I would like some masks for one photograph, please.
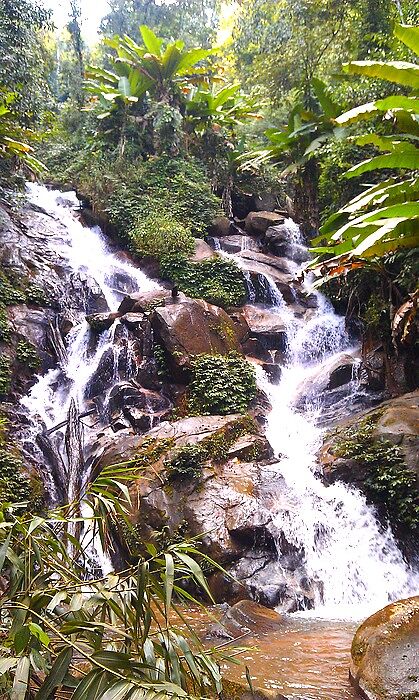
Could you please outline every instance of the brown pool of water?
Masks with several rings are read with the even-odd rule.
[[[254,632],[238,641],[237,645],[249,647],[236,658],[242,662],[240,666],[225,664],[223,668],[223,675],[229,679],[246,683],[246,675],[245,666],[249,667],[250,677],[254,686],[278,692],[293,700],[354,700],[359,698],[349,683],[348,676],[351,641],[359,623],[334,620],[327,620],[289,615],[284,620],[283,624],[278,631],[263,633]],[[196,611],[189,611],[188,616],[192,624],[199,632],[201,637],[205,638],[205,613]],[[218,641],[211,640],[210,645],[217,645]],[[217,610],[212,610],[216,617],[220,616]],[[223,647],[223,651],[227,651],[227,647]]]

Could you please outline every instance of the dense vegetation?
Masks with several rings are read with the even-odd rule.
[[[206,237],[214,217],[245,218],[250,198],[270,196],[298,220],[316,255],[310,266],[340,310],[356,319],[366,345],[382,342],[387,358],[412,357],[416,347],[418,240],[419,37],[417,4],[411,0],[243,0],[230,20],[213,0],[178,0],[171,2],[109,0],[109,13],[102,19],[98,46],[88,45],[83,36],[83,3],[70,0],[67,27],[58,33],[40,0],[5,0],[0,6],[0,187],[1,205],[14,208],[25,179],[35,177],[74,188],[104,226],[138,258],[151,258],[161,278],[183,292],[229,310],[246,302],[245,276],[235,263],[220,256],[194,261],[195,239]],[[127,484],[141,477],[141,468],[155,461],[156,444],[137,463],[106,469],[81,495],[93,512],[88,524],[80,515],[80,501],[46,514],[41,496],[23,473],[22,457],[12,448],[4,420],[0,418],[0,592],[2,604],[2,646],[0,662],[0,688],[17,700],[49,700],[62,691],[74,700],[133,700],[219,696],[222,690],[217,651],[204,651],[191,631],[181,635],[173,620],[183,621],[180,603],[195,602],[191,590],[211,597],[198,561],[217,567],[189,543],[170,544],[161,552],[143,542],[134,564],[122,572],[89,581],[90,596],[83,596],[89,563],[82,535],[90,528],[98,531],[105,554],[112,549],[114,532],[133,529],[126,516],[130,498]],[[191,362],[189,384],[184,395],[188,415],[246,414],[257,391],[254,371],[240,354],[199,355]],[[341,454],[353,454],[369,463],[368,496],[380,504],[385,516],[417,531],[417,504],[411,497],[413,476],[401,466],[400,448],[372,442],[369,425],[359,435],[349,435]],[[40,367],[36,350],[26,339],[13,337],[8,320],[8,306],[49,304],[30,279],[13,277],[5,264],[0,270],[0,401],[10,398],[14,365],[31,374]],[[210,441],[180,448],[165,464],[168,483],[198,478],[207,459],[223,462],[235,436],[257,431],[247,415],[228,433],[216,433]],[[153,352],[164,377],[164,350],[156,345]]]

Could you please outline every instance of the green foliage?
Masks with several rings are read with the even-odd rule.
[[[417,495],[416,475],[414,471],[405,466],[404,456],[400,447],[389,442],[374,438],[373,434],[377,418],[373,415],[347,431],[345,438],[337,442],[335,450],[337,456],[353,459],[365,467],[367,474],[364,485],[367,496],[380,508],[396,530],[400,525],[414,532],[419,529],[419,499]]]
[[[32,344],[27,341],[23,339],[18,342],[16,349],[16,361],[25,366],[26,369],[33,372],[37,371],[40,367],[40,359],[38,353],[36,349]]]
[[[191,229],[194,237],[204,237],[213,218],[219,213],[219,199],[212,194],[204,168],[196,160],[176,159],[161,157],[144,162],[139,160],[132,163],[123,160],[112,164],[103,158],[84,163],[80,173],[71,172],[71,178],[77,182],[79,190],[90,200],[95,211],[109,220],[121,236],[129,240],[129,234],[145,217],[152,216],[155,221],[159,216],[168,217]]]
[[[199,443],[195,445],[186,445],[177,449],[169,461],[165,463],[166,468],[168,471],[170,479],[175,480],[187,480],[196,479],[200,474],[205,458],[205,453]]]
[[[0,357],[0,396],[4,396],[7,395],[10,389],[11,379],[11,362],[10,358],[6,354],[2,353]]]
[[[170,280],[182,291],[187,295],[194,298],[201,298],[220,307],[240,306],[246,301],[246,289],[242,272],[234,262],[218,257],[194,263],[189,262],[182,256],[163,259],[160,267],[162,276]]]
[[[10,439],[7,433],[7,423],[4,419],[0,417],[0,503],[8,502],[13,503],[18,503],[28,501],[33,495],[29,479],[23,473],[23,463],[17,451],[12,447]]]
[[[236,413],[245,413],[250,402],[256,394],[256,385],[255,372],[251,364],[237,353],[233,352],[226,355],[200,355],[194,358],[192,365],[192,379],[188,391],[189,406],[190,412],[199,415],[224,415]]]
[[[160,260],[166,256],[176,255],[178,254],[188,256],[193,253],[195,245],[191,230],[186,226],[172,218],[171,214],[164,212],[160,213],[155,211],[152,211],[142,219],[139,219],[134,229],[128,234],[133,248],[138,255],[143,256],[153,256]]]
[[[412,93],[408,96],[394,95],[353,109],[339,117],[336,121],[343,126],[380,115],[385,125],[391,120],[393,128],[400,133],[387,136],[368,133],[355,139],[359,145],[374,144],[379,150],[388,152],[368,159],[348,170],[345,177],[352,178],[366,173],[392,169],[401,173],[371,186],[330,217],[320,229],[321,235],[312,242],[320,246],[312,249],[321,256],[310,265],[322,282],[367,264],[371,259],[380,258],[400,249],[418,247],[419,206],[418,202],[419,184],[417,173],[419,166],[419,151],[417,147],[419,104],[415,91],[419,82],[419,67],[415,64],[365,61],[346,64],[345,69],[352,74],[364,74],[393,81],[409,87]],[[419,54],[419,45],[416,28],[403,25],[396,30],[396,35]]]
[[[94,697],[124,700],[147,697],[165,700],[182,697],[218,696],[222,691],[219,661],[229,658],[213,650],[205,651],[187,623],[185,632],[181,633],[176,625],[184,620],[178,604],[199,604],[184,587],[192,585],[212,599],[198,559],[220,570],[215,562],[201,554],[191,543],[179,542],[168,546],[164,552],[149,544],[137,563],[123,571],[89,581],[89,593],[85,594],[87,561],[81,530],[74,536],[74,525],[79,528],[80,519],[74,521],[73,514],[80,512],[80,504],[76,503],[41,516],[19,513],[19,509],[7,506],[0,509],[0,572],[6,583],[1,592],[2,620],[2,690],[7,693],[18,686],[23,694],[47,698],[65,691],[72,700],[90,700]],[[100,527],[103,517],[115,526],[119,517],[125,517],[125,509],[112,490],[116,488],[129,498],[123,479],[133,480],[133,472],[123,464],[108,468],[82,495],[93,510],[93,523],[98,522],[103,545],[107,552],[110,546],[109,533]]]
[[[29,171],[36,173],[40,173],[45,170],[45,166],[37,159],[33,156],[33,149],[26,141],[34,135],[27,129],[23,129],[18,122],[18,115],[12,109],[12,105],[15,101],[16,95],[10,92],[4,92],[4,88],[0,84],[0,160],[14,161],[25,165]]]

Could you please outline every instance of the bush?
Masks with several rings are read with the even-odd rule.
[[[209,355],[205,354],[197,356],[192,362],[192,380],[189,386],[189,411],[198,415],[225,415],[237,413],[245,413],[250,402],[256,394],[256,384],[255,371],[251,364],[236,352],[232,352],[227,355]]]
[[[143,218],[138,221],[135,227],[129,234],[132,246],[137,254],[141,256],[153,256],[160,260],[168,255],[181,254],[187,256],[193,254],[195,246],[193,237],[189,227],[184,225],[166,213],[159,213],[152,211]]]
[[[11,361],[8,356],[3,354],[0,358],[0,396],[7,395],[10,389],[11,379]]]
[[[196,478],[200,475],[203,464],[205,460],[205,453],[201,446],[198,444],[196,445],[186,445],[177,449],[171,460],[166,462],[166,467],[169,473],[171,479],[183,480]]]
[[[397,532],[401,526],[415,532],[419,530],[419,500],[417,495],[416,474],[406,466],[403,453],[400,447],[384,440],[374,439],[373,434],[378,414],[374,414],[347,431],[345,439],[337,442],[335,452],[338,457],[344,457],[355,460],[366,468],[367,474],[364,484],[364,489],[367,496],[378,508],[390,522]]]
[[[163,277],[169,279],[183,292],[192,298],[201,298],[220,307],[239,306],[245,303],[247,296],[246,288],[242,272],[234,262],[218,257],[195,263],[188,262],[182,255],[161,261],[161,273]]]

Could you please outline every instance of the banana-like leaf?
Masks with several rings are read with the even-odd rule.
[[[317,78],[313,78],[311,82],[313,88],[316,96],[321,106],[326,117],[330,118],[334,118],[338,116],[342,110],[341,109],[340,105],[335,102],[329,95],[327,91],[327,85],[321,80]]]
[[[395,36],[403,42],[409,48],[417,55],[419,55],[419,27],[411,25],[398,24],[400,25],[396,25],[394,32]]]
[[[18,662],[16,668],[13,685],[10,695],[10,700],[23,700],[27,697],[30,669],[30,661],[28,656],[22,656]]]
[[[348,73],[386,80],[392,82],[409,87],[413,90],[419,89],[419,66],[412,63],[401,61],[389,61],[385,62],[365,61],[353,61],[343,65],[343,70]]]
[[[148,52],[157,56],[161,57],[161,48],[163,41],[163,39],[157,37],[155,33],[152,30],[152,29],[145,25],[140,25],[140,31],[143,42]]]
[[[419,140],[419,137],[412,136],[411,134],[399,134],[391,136],[381,136],[375,133],[365,134],[361,136],[355,137],[354,142],[361,146],[369,144],[373,144],[382,151],[390,151],[409,150],[414,153],[416,147],[412,144],[406,144],[406,140]]]
[[[416,152],[413,152],[401,150],[400,152],[377,156],[366,160],[348,170],[345,175],[348,178],[356,177],[366,172],[369,172],[378,169],[400,169],[415,170],[419,169],[419,149],[415,149]]]

